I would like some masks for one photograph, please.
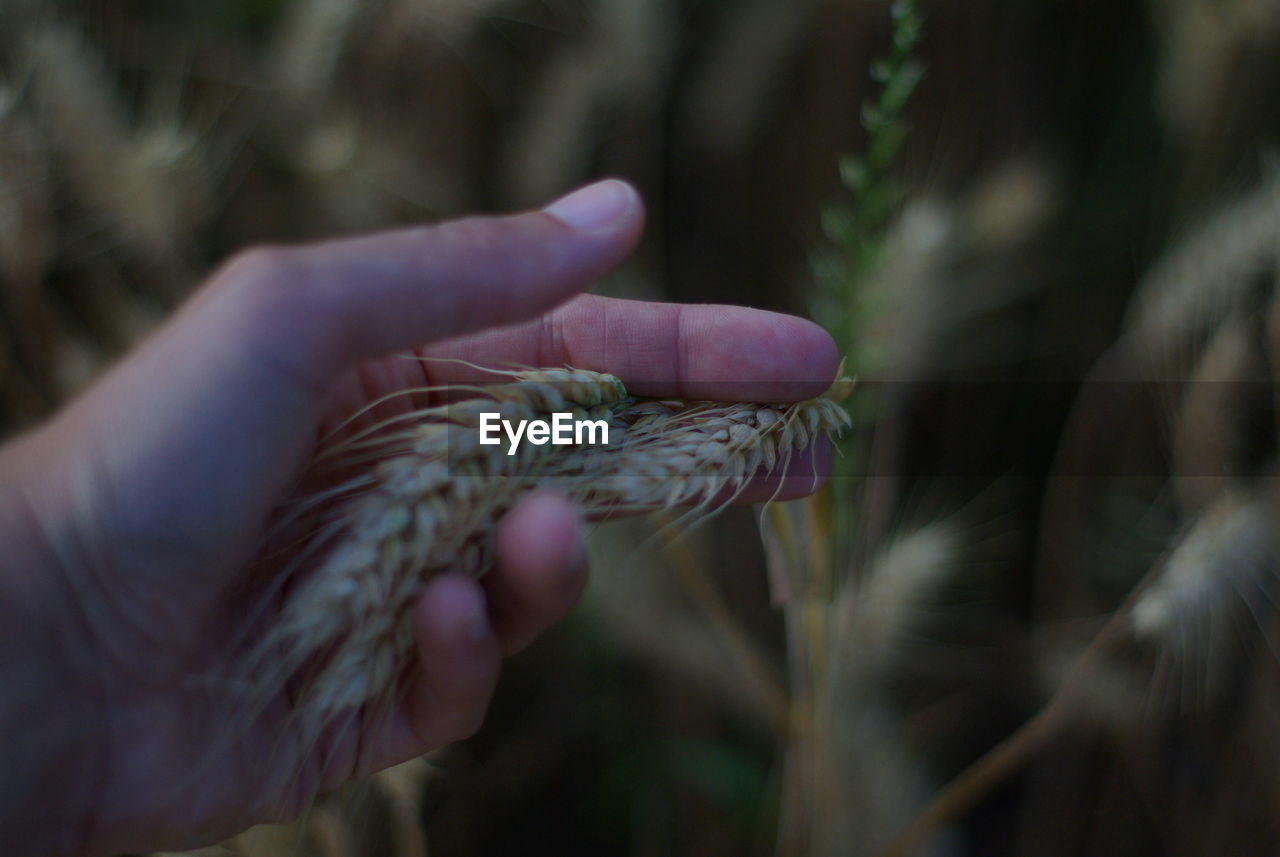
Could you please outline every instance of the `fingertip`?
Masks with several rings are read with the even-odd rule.
[[[840,363],[840,351],[835,341],[825,328],[809,319],[787,315],[775,315],[770,318],[771,328],[767,337],[769,352],[773,358],[773,367],[785,367],[790,377],[779,378],[777,386],[780,395],[770,401],[798,401],[821,396],[836,378]]]
[[[585,552],[579,510],[565,496],[549,491],[538,491],[525,498],[507,515],[499,534],[499,554],[510,567],[537,575],[550,571],[570,569]]]
[[[798,401],[819,396],[830,386],[838,370],[839,358],[835,342],[822,327],[807,319],[753,308],[715,305],[680,305],[676,310],[658,305],[644,310],[649,350],[660,353],[665,342],[668,356],[665,363],[647,367],[647,379],[631,368],[623,377],[632,391],[644,395],[778,403]],[[671,347],[673,326],[678,344],[679,363],[674,361]]]
[[[839,346],[829,332],[820,325],[807,319],[800,318],[801,326],[805,329],[797,335],[805,342],[813,368],[813,376],[822,385],[821,389],[812,390],[810,398],[821,395],[837,378],[842,360]]]
[[[418,661],[416,673],[407,693],[407,719],[419,746],[434,747],[472,735],[481,724],[499,672],[498,643],[488,620],[483,591],[474,581],[451,575],[435,579],[426,587],[414,607],[413,622]]]
[[[616,178],[608,178],[582,187],[563,196],[546,206],[543,211],[577,231],[584,232],[615,231],[642,216],[642,203],[639,194],[631,184]]]
[[[753,478],[740,495],[735,498],[735,502],[752,503],[775,500],[784,501],[802,498],[818,491],[829,479],[832,469],[834,457],[834,446],[827,437],[819,437],[807,447],[793,451],[784,468],[770,473],[763,473]]]
[[[525,648],[539,633],[565,615],[577,601],[586,585],[587,575],[586,551],[579,510],[564,497],[550,492],[538,492],[526,498],[507,515],[499,532],[498,565],[486,581],[491,618],[505,654]]]
[[[452,644],[457,643],[480,644],[492,635],[482,589],[475,582],[453,575],[439,577],[426,586],[415,607],[413,618],[416,636],[420,649],[436,646],[441,643]]]
[[[558,230],[573,238],[568,245],[578,264],[594,278],[602,275],[614,267],[638,245],[644,227],[645,213],[642,197],[633,186],[623,180],[611,178],[592,183],[571,192],[550,203],[537,213]]]
[[[831,476],[834,462],[834,445],[829,437],[819,435],[808,447],[799,451],[788,467],[784,479],[792,480],[796,488],[804,494],[813,493],[822,487]]]

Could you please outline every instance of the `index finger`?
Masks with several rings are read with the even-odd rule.
[[[585,295],[534,321],[433,344],[419,352],[424,357],[456,358],[492,368],[568,366],[618,375],[631,393],[644,396],[731,401],[790,402],[819,396],[832,383],[839,365],[835,342],[818,324],[797,317],[744,307],[655,303]],[[434,383],[461,383],[487,380],[485,373],[443,360],[427,364]]]

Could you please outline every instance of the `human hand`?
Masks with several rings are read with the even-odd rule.
[[[362,406],[396,390],[459,381],[459,366],[387,357],[407,347],[487,363],[573,366],[615,373],[637,394],[789,401],[820,394],[836,371],[834,343],[818,327],[799,319],[731,307],[681,307],[582,296],[550,311],[623,259],[639,237],[643,212],[633,189],[612,180],[591,186],[539,212],[466,220],[302,247],[251,250],[226,264],[165,326],[54,420],[0,450],[0,543],[11,549],[1,576],[0,658],[22,667],[7,693],[0,687],[0,728],[23,723],[14,706],[35,705],[44,717],[18,760],[35,771],[24,792],[0,793],[0,830],[10,843],[38,834],[30,851],[92,853],[204,845],[257,822],[297,814],[318,792],[467,736],[479,725],[503,656],[520,649],[568,610],[584,586],[586,570],[576,512],[556,495],[532,495],[501,524],[497,568],[480,583],[447,576],[429,584],[415,608],[416,675],[388,729],[371,730],[358,723],[331,735],[283,791],[261,769],[289,728],[287,691],[211,759],[226,716],[192,681],[208,674],[246,617],[233,595],[243,584],[272,511],[283,499],[320,432]]]

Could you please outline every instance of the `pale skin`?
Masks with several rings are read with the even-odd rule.
[[[613,181],[593,185],[540,211],[459,221],[313,245],[247,251],[223,266],[168,323],[55,418],[0,448],[0,766],[0,837],[13,853],[93,855],[207,845],[259,821],[294,816],[319,792],[466,737],[479,727],[503,657],[519,651],[568,611],[583,589],[587,574],[579,517],[565,499],[544,492],[525,499],[500,525],[498,567],[480,583],[449,575],[430,583],[414,608],[416,659],[412,680],[387,728],[338,730],[287,786],[268,786],[259,766],[289,728],[287,696],[266,707],[245,734],[208,759],[220,725],[190,683],[212,664],[243,617],[233,594],[260,547],[272,511],[283,500],[319,434],[363,405],[395,390],[474,378],[461,365],[391,356],[406,351],[492,364],[570,365],[618,374],[635,394],[786,402],[818,395],[837,371],[835,345],[818,327],[800,319],[743,308],[662,305],[578,295],[632,251],[642,229],[643,207],[630,186]],[[797,477],[780,490],[788,497],[812,489],[813,479]]]

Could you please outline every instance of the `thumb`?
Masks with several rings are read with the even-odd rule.
[[[336,374],[358,360],[452,336],[532,318],[568,299],[618,263],[635,246],[644,217],[637,193],[623,181],[606,180],[580,189],[539,211],[501,217],[479,217],[300,247],[264,248],[247,252],[228,264],[211,283],[208,299],[236,318],[239,346],[305,382],[326,385]],[[205,313],[209,325],[223,324],[220,314]]]
[[[163,542],[179,553],[226,554],[232,533],[243,538],[244,522],[265,517],[302,459],[333,380],[360,359],[534,316],[567,299],[620,261],[636,243],[643,219],[639,195],[624,182],[609,180],[586,187],[537,212],[457,221],[307,246],[253,250],[232,261],[142,348],[74,403],[45,435],[84,459],[67,470],[94,474],[93,506],[108,510],[116,531],[138,533],[164,528]]]

